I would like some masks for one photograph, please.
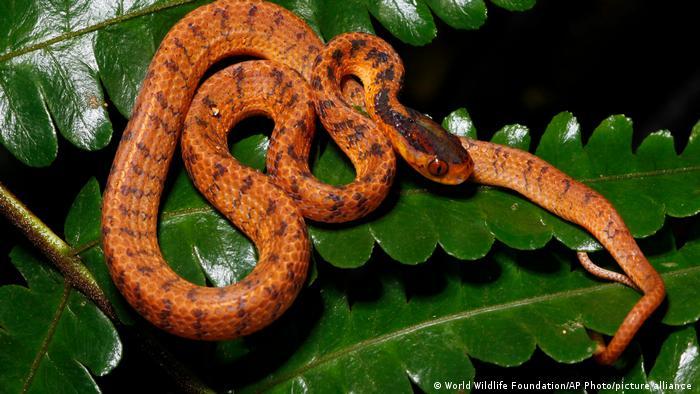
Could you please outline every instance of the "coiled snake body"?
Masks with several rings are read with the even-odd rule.
[[[527,152],[490,143],[452,136],[426,117],[402,106],[396,99],[403,71],[399,58],[390,46],[374,36],[358,33],[344,34],[324,45],[304,22],[283,8],[261,1],[221,0],[191,12],[169,31],[152,61],[121,142],[108,180],[103,207],[103,244],[110,272],[119,290],[139,313],[158,327],[183,337],[212,340],[230,339],[259,330],[280,316],[291,304],[304,283],[311,249],[303,217],[328,223],[354,220],[374,210],[387,194],[395,173],[395,150],[416,170],[431,180],[456,185],[470,178],[479,183],[510,188],[558,215],[586,228],[609,250],[628,276],[612,273],[594,266],[583,252],[578,255],[586,268],[596,275],[633,285],[644,292],[607,347],[601,345],[596,356],[604,364],[614,361],[665,296],[663,282],[644,257],[618,214],[605,198]],[[257,266],[244,280],[224,288],[199,287],[180,278],[163,259],[157,240],[157,212],[165,178],[182,129],[182,157],[197,187],[214,206],[251,238],[260,253]],[[276,122],[267,156],[267,176],[239,164],[227,151],[226,133],[238,120],[257,114],[269,115]],[[308,155],[314,130],[315,113],[356,168],[356,181],[339,188],[316,181],[308,167]],[[241,62],[216,73],[194,92],[206,70],[216,62],[231,55],[253,55],[267,60]],[[357,76],[363,85],[345,76]],[[366,115],[352,107],[364,107]]]

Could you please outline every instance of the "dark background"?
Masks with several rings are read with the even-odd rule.
[[[377,33],[392,43],[404,60],[407,71],[403,100],[406,104],[439,119],[461,106],[467,108],[475,123],[481,139],[486,138],[506,124],[519,123],[529,127],[535,144],[551,118],[561,111],[571,111],[581,124],[585,140],[599,123],[612,114],[625,114],[633,119],[635,128],[634,143],[635,148],[645,136],[660,129],[669,129],[676,138],[676,148],[680,152],[685,145],[692,126],[700,119],[700,71],[695,56],[698,51],[697,2],[685,1],[643,2],[631,0],[609,1],[578,0],[574,1],[540,0],[532,10],[522,13],[509,12],[488,4],[489,17],[479,31],[456,31],[438,20],[438,36],[431,44],[418,48],[400,43],[375,22]],[[59,157],[50,168],[34,169],[22,165],[0,146],[0,181],[8,187],[57,233],[62,234],[64,218],[75,195],[92,175],[103,185],[125,121],[123,117],[112,110],[115,135],[109,147],[99,152],[86,152],[78,150],[59,137]],[[0,218],[0,284],[22,282],[6,256],[14,245],[27,242],[4,220]]]

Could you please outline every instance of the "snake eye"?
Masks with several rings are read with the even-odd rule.
[[[430,174],[436,177],[441,177],[445,175],[448,171],[449,167],[447,163],[443,161],[436,157],[428,165],[428,170]]]

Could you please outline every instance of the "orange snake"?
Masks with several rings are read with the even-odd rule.
[[[279,317],[292,303],[304,283],[311,250],[303,217],[325,222],[341,222],[360,218],[375,209],[387,194],[395,173],[394,150],[422,175],[441,183],[458,184],[470,177],[475,182],[513,189],[546,209],[589,230],[610,252],[628,276],[607,271],[593,265],[583,252],[578,257],[592,274],[631,285],[644,292],[607,346],[601,344],[595,354],[598,361],[610,364],[622,353],[644,321],[664,299],[665,291],[661,278],[644,257],[618,214],[604,197],[525,151],[451,135],[425,116],[403,106],[395,99],[404,73],[399,57],[389,45],[374,36],[358,33],[343,34],[325,45],[301,19],[279,6],[261,1],[221,0],[193,11],[171,29],[153,58],[115,158],[106,189],[102,217],[103,244],[109,270],[119,290],[139,313],[161,329],[184,337],[211,340],[229,339],[257,331]],[[236,284],[221,288],[195,286],[176,275],[163,258],[157,240],[157,212],[167,172],[182,129],[183,161],[202,194],[254,242],[259,252],[258,264],[248,276]],[[237,121],[259,113],[272,117],[275,125],[267,158],[267,176],[240,164],[228,154],[226,134]],[[357,177],[351,184],[335,187],[318,182],[308,170],[308,155],[314,130],[315,113],[356,168]],[[242,62],[218,72],[195,91],[206,70],[217,61],[233,55],[250,55],[268,60]],[[367,115],[355,110],[352,105],[364,107]],[[344,76],[357,76],[363,85]]]

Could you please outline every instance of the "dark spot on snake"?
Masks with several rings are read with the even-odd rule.
[[[188,27],[196,37],[200,39],[202,41],[207,41],[207,37],[203,34],[200,28],[196,25],[192,23],[188,23]]]
[[[176,38],[173,38],[173,42],[176,47],[183,51],[183,55],[184,54],[186,59],[191,66],[195,66],[191,60],[190,55],[186,46],[182,43],[178,37],[174,37]]]
[[[264,288],[265,291],[271,299],[277,299],[279,295],[279,291],[278,290],[274,285],[270,285],[270,286]]]
[[[148,158],[150,155],[150,151],[149,149],[144,143],[140,142],[136,145],[138,150],[141,151],[144,156],[144,157]]]
[[[287,148],[287,153],[292,160],[297,161],[299,160],[299,156],[296,154],[295,149],[295,145],[289,145]]]
[[[377,143],[373,143],[370,149],[370,153],[374,156],[382,156],[384,153],[381,144]]]
[[[174,278],[170,279],[169,279],[163,282],[160,287],[164,292],[168,292],[178,281],[178,279]]]
[[[282,83],[284,75],[279,69],[275,68],[271,70],[270,74],[273,78],[275,82],[275,88],[279,86]]]
[[[339,49],[337,49],[332,53],[332,57],[335,61],[335,62],[339,64],[343,56],[343,52]]]
[[[207,122],[199,117],[200,116],[195,116],[195,123],[199,126],[203,128],[208,128],[209,126],[208,122]]]
[[[300,199],[299,192],[299,186],[296,180],[297,179],[292,179],[290,185],[290,191],[293,195],[292,197],[296,199]]]
[[[268,205],[266,209],[266,214],[269,215],[273,215],[276,210],[276,201],[272,199],[268,199]]]
[[[215,169],[213,176],[214,179],[217,179],[223,175],[228,171],[226,167],[220,163],[218,162],[217,161],[214,165]]]
[[[359,199],[357,201],[357,207],[360,209],[364,209],[369,201],[367,198],[361,195]]]
[[[327,109],[335,106],[335,104],[330,100],[322,100],[318,102],[319,113],[320,113],[322,117],[326,117],[326,111]]]
[[[345,130],[350,128],[354,123],[351,119],[347,119],[342,121],[333,123],[332,126],[336,129],[341,130]]]
[[[255,16],[257,14],[257,10],[258,10],[256,5],[252,5],[248,11],[248,16],[251,17]]]
[[[249,175],[243,179],[243,184],[240,189],[240,193],[243,194],[244,194],[251,188],[254,183],[254,182],[251,176]]]
[[[242,318],[246,316],[246,311],[243,309],[239,309],[239,310],[236,315],[237,315],[238,318]]]
[[[562,193],[562,196],[568,192],[571,186],[571,183],[569,179],[565,179],[562,181],[564,184],[564,189]]]
[[[123,288],[125,281],[126,271],[122,269],[123,270],[118,271],[115,279],[115,283],[118,287],[123,289]],[[112,265],[112,261],[110,261],[108,265]]]
[[[284,220],[282,220],[279,227],[278,228],[275,232],[275,234],[279,237],[281,237],[285,235],[288,225],[286,221]]]
[[[198,297],[198,289],[196,288],[192,288],[187,292],[186,296],[189,300],[193,302],[197,301]]]
[[[283,153],[280,151],[278,151],[275,156],[273,166],[275,173],[279,167],[282,157]]]
[[[268,261],[275,263],[279,261],[279,256],[277,254],[273,253],[268,257]]]
[[[120,227],[119,229],[119,233],[124,234],[130,237],[135,237],[136,235],[136,233],[132,230],[127,227]]]
[[[399,132],[403,135],[411,135],[416,126],[414,120],[403,115],[393,110],[389,103],[389,91],[387,87],[384,87],[375,95],[374,100],[375,109],[380,118],[385,122],[393,126]],[[425,153],[425,148],[418,142],[416,138],[409,138],[408,141],[414,148]]]
[[[156,100],[163,109],[165,109],[168,107],[168,103],[164,93],[161,91],[159,91],[155,94]]]
[[[193,328],[195,329],[197,337],[202,337],[202,331],[201,333],[202,325],[202,321],[205,316],[206,316],[206,312],[203,310],[196,308],[192,310],[192,314],[195,318],[196,319],[194,323],[193,324]]]
[[[353,56],[356,51],[366,46],[366,40],[362,39],[353,39],[355,40],[351,40],[351,45],[350,56]]]
[[[165,67],[169,70],[173,72],[177,72],[179,69],[177,63],[170,59],[169,59],[164,62]]]
[[[167,298],[163,298],[162,301],[163,306],[159,314],[159,318],[161,323],[164,327],[170,327],[169,320],[172,312],[172,308],[173,304],[171,300]]]
[[[371,59],[373,67],[378,67],[379,64],[387,62],[390,56],[385,52],[380,51],[375,48],[371,48],[367,53],[364,60],[370,61]]]
[[[376,79],[377,83],[381,83],[383,81],[393,81],[395,77],[395,74],[393,64],[386,69],[377,74],[377,75]]]
[[[139,301],[142,299],[140,283],[136,283],[133,288],[133,293],[135,298]]]
[[[529,184],[528,177],[532,170],[533,160],[529,159],[526,162],[527,167],[526,168],[523,172],[523,178],[525,185],[526,189],[528,188]]]
[[[322,90],[323,89],[322,85],[321,80],[318,76],[313,76],[312,79],[311,84],[313,88],[314,89],[318,91]]]
[[[278,26],[281,24],[284,19],[284,17],[281,11],[276,11],[274,14],[274,18],[273,20],[274,24]]]
[[[295,105],[297,102],[299,98],[298,94],[296,93],[294,93],[286,104],[286,106],[290,107]]]
[[[228,10],[225,8],[217,8],[213,10],[214,15],[221,15],[222,19],[224,20],[228,20],[229,18]]]
[[[307,131],[307,125],[306,121],[302,119],[303,120],[300,120],[295,123],[295,127],[301,131],[302,133],[306,133]]]
[[[134,163],[134,164],[131,165],[132,172],[133,171],[136,175],[141,176],[143,173],[143,169],[138,165]]]
[[[595,194],[589,191],[587,191],[584,193],[584,197],[583,201],[584,205],[588,205],[589,204],[591,199],[595,196]]]
[[[335,84],[337,81],[334,68],[330,66],[327,66],[327,76],[330,82]]]
[[[609,239],[611,239],[616,237],[618,232],[616,228],[613,228],[614,224],[613,220],[609,220],[606,227],[603,231],[604,232],[605,232]]]
[[[124,204],[120,204],[119,209],[121,214],[125,216],[130,216],[130,211]],[[127,251],[127,255],[129,251],[129,249],[128,248]]]
[[[150,276],[154,271],[155,270],[151,267],[143,265],[139,265],[137,268],[138,271],[145,276],[150,277]]]
[[[391,169],[382,177],[382,182],[387,185],[389,185],[392,183],[394,175],[394,171],[395,170]]]
[[[549,171],[549,167],[547,166],[543,166],[540,170],[540,172],[536,179],[537,182],[541,191],[542,188],[542,184],[541,184],[544,173],[545,174]]]

